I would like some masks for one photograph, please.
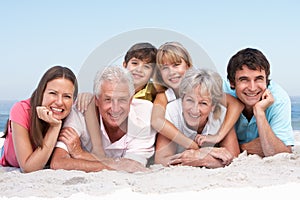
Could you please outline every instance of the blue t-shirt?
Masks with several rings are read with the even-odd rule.
[[[294,145],[294,135],[291,123],[291,102],[289,97],[285,90],[273,81],[272,80],[268,88],[272,94],[274,98],[274,103],[265,110],[267,120],[276,136],[286,145]],[[258,129],[256,123],[256,119],[254,114],[249,123],[245,115],[241,114],[235,126],[236,132],[238,138],[239,144],[247,143],[260,136],[258,134]],[[236,97],[236,92],[230,88],[229,82],[224,80],[223,83],[224,92]]]

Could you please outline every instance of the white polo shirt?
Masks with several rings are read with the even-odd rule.
[[[150,101],[139,99],[133,99],[128,117],[128,126],[127,133],[121,138],[113,143],[111,143],[103,124],[101,114],[100,117],[100,127],[102,135],[102,142],[105,153],[107,157],[116,158],[124,157],[125,158],[129,158],[137,161],[146,166],[148,160],[154,153],[154,147],[156,132],[151,126],[151,114],[153,105]],[[64,127],[72,127],[78,134],[80,138],[82,147],[85,151],[91,152],[92,145],[88,131],[85,122],[84,115],[75,108],[77,107],[73,107],[72,111],[64,123]],[[67,147],[64,143],[59,141],[56,146],[64,149],[68,152]]]

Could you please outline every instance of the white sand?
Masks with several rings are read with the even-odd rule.
[[[94,173],[87,173],[79,171],[51,170],[42,170],[27,174],[20,173],[18,169],[0,167],[0,199],[40,199],[44,198],[57,199],[65,198],[72,199],[130,199],[161,199],[200,198],[227,199],[253,198],[272,197],[283,198],[292,197],[294,200],[299,195],[295,195],[300,188],[300,131],[295,131],[296,143],[293,154],[279,154],[275,156],[262,159],[257,156],[253,155],[248,156],[245,152],[235,159],[232,164],[225,168],[211,169],[177,166],[179,167],[162,167],[158,165],[151,166],[152,171],[145,173],[135,173],[131,174],[126,172],[106,171]]]

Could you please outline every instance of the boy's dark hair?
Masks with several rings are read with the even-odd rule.
[[[154,67],[156,62],[156,60],[157,48],[151,44],[146,42],[144,43],[137,43],[132,46],[127,52],[124,58],[124,62],[126,63],[126,66],[131,58],[132,59],[134,57],[143,61],[147,63],[151,63],[152,67]]]
[[[251,48],[247,48],[239,51],[234,55],[231,58],[227,66],[227,78],[230,82],[230,83],[234,85],[235,83],[235,79],[236,71],[238,70],[242,70],[243,66],[247,66],[250,70],[263,70],[267,73],[266,74],[267,85],[269,85],[270,79],[269,81],[270,69],[270,65],[267,59],[264,54],[260,51],[256,49]]]

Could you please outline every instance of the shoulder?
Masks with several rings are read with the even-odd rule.
[[[82,124],[82,122],[86,122],[84,120],[84,115],[77,109],[75,105],[74,104],[70,113],[66,119],[64,123],[64,127],[74,127],[74,126]]]
[[[30,109],[30,99],[26,99],[28,100],[23,100],[15,103],[12,108],[17,108]]]
[[[176,110],[181,108],[182,106],[182,101],[180,97],[179,99],[177,99],[167,104],[167,105],[166,109],[169,110]]]
[[[166,118],[174,123],[177,119],[181,121],[183,121],[180,118],[182,111],[182,105],[181,98],[180,98],[178,99],[177,99],[167,104],[165,116]]]
[[[24,112],[29,113],[30,107],[31,109],[30,103],[30,99],[26,99],[28,100],[23,100],[15,103],[12,107],[11,110],[11,114],[15,113],[19,114]]]
[[[223,91],[226,93],[231,95],[232,96],[236,97],[236,94],[235,89],[231,89],[230,86],[230,84],[228,80],[223,79]]]
[[[148,108],[148,107],[152,109],[153,103],[151,101],[143,99],[139,99],[133,98],[131,105],[132,107],[137,108],[146,108],[144,107]]]
[[[166,97],[168,102],[174,101],[176,98],[176,96],[173,89],[169,88],[165,91],[165,95]]]
[[[141,117],[147,119],[145,118],[150,118],[151,116],[153,105],[153,103],[147,100],[141,99],[133,99],[131,105],[130,112],[130,116],[135,116],[139,118]]]
[[[28,128],[30,125],[30,107],[31,109],[30,103],[30,99],[26,99],[28,100],[23,100],[15,103],[12,107],[11,109],[9,118],[13,121],[20,124],[26,128]]]
[[[290,99],[288,93],[277,83],[273,81],[271,81],[269,86],[268,87],[268,88],[271,92],[275,100],[274,104],[279,103],[286,103],[290,102]]]

